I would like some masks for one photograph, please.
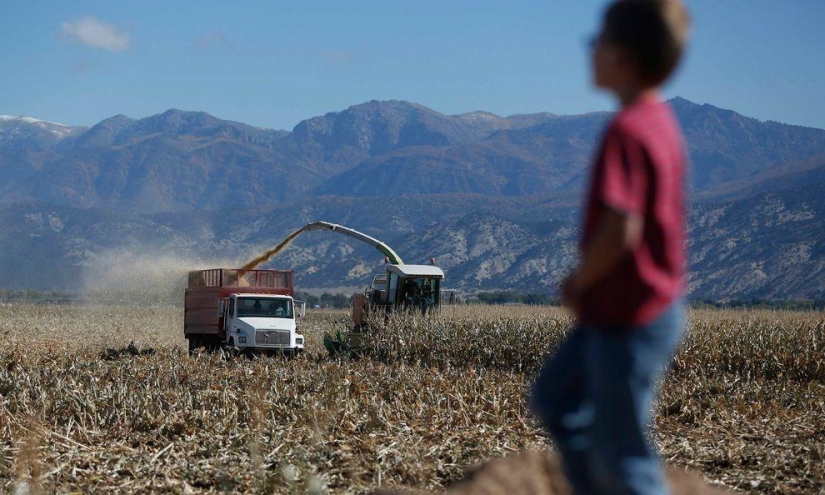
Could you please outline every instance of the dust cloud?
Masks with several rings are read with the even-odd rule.
[[[187,271],[202,269],[233,266],[238,261],[220,260],[205,260],[201,258],[183,256],[168,252],[156,253],[145,250],[115,249],[92,256],[88,259],[81,276],[81,285],[85,300],[91,303],[95,302],[114,304],[147,304],[182,305],[184,293],[187,283]]]
[[[192,256],[185,256],[165,251],[159,252],[143,249],[120,248],[107,251],[90,257],[81,276],[81,289],[87,301],[92,302],[119,304],[151,304],[182,305],[189,271],[213,268],[231,268],[238,265],[238,260],[220,259],[207,260]],[[288,236],[276,246],[251,259],[243,265],[241,269],[253,269],[266,262],[285,249],[304,229],[299,229]],[[239,280],[239,285],[244,285],[244,280]]]

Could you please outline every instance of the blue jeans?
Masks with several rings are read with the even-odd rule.
[[[581,325],[574,329],[540,371],[531,394],[530,407],[544,423],[561,454],[565,472],[576,494],[632,494],[663,495],[669,493],[658,454],[647,438],[651,416],[651,404],[657,393],[657,383],[664,373],[681,337],[684,326],[684,311],[680,300],[649,324],[618,330]]]

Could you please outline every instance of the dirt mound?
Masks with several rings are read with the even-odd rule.
[[[564,477],[557,459],[550,454],[536,452],[525,452],[488,462],[470,471],[465,479],[455,484],[445,492],[449,495],[571,495],[571,490]],[[731,492],[707,484],[697,476],[675,468],[669,468],[667,473],[673,495],[723,495]],[[415,490],[393,490],[381,489],[372,492],[372,495],[423,495],[430,492]]]

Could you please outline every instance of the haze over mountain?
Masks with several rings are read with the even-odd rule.
[[[482,112],[447,116],[412,102],[370,102],[303,121],[290,132],[258,128],[196,112],[173,110],[138,120],[119,115],[87,128],[40,122],[30,118],[0,117],[0,215],[6,228],[0,235],[0,287],[71,288],[73,278],[103,253],[120,249],[149,253],[170,253],[201,260],[241,260],[309,221],[321,219],[358,228],[390,243],[408,262],[421,262],[435,255],[448,274],[448,284],[465,290],[507,288],[553,293],[561,275],[574,263],[578,207],[593,149],[610,113],[562,116],[545,113],[504,117]],[[825,131],[752,119],[734,112],[677,98],[671,102],[683,126],[692,161],[693,217],[691,236],[693,298],[825,298],[822,181],[825,176]],[[295,269],[297,282],[305,287],[362,286],[379,266],[381,258],[367,248],[333,236],[306,234],[273,263]],[[47,278],[32,276],[46,269],[54,276]]]

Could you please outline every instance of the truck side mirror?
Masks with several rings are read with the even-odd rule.
[[[218,304],[217,313],[218,311],[218,317],[223,316],[224,312],[224,301],[222,300],[220,300]]]

